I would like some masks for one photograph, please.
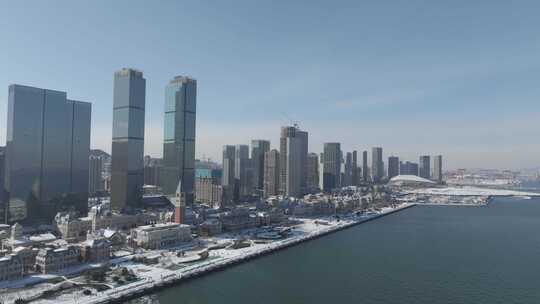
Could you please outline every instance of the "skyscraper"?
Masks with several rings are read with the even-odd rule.
[[[369,177],[368,158],[368,151],[363,151],[363,156],[362,173],[362,177],[364,182],[368,182],[369,181]]]
[[[434,180],[439,183],[442,183],[443,179],[442,172],[443,168],[442,161],[442,155],[438,155],[434,157],[434,161],[433,180]]]
[[[8,203],[9,221],[18,221],[26,218],[31,222],[37,221],[50,222],[58,211],[74,209],[85,215],[88,207],[88,191],[91,109],[91,103],[68,100],[65,92],[56,91],[19,85],[10,85],[9,88],[5,170],[5,187]]]
[[[353,186],[358,186],[360,182],[360,175],[361,171],[359,167],[358,166],[358,154],[356,150],[355,149],[352,153],[352,166],[353,168],[351,180]]]
[[[341,182],[341,186],[350,186],[354,183],[352,181],[353,179],[353,174],[354,170],[353,165],[353,155],[351,152],[347,152],[346,154],[344,168],[344,178]]]
[[[341,186],[341,171],[342,153],[340,147],[340,143],[325,143],[324,146],[323,158],[324,156],[323,165],[323,191],[328,192],[332,191],[332,190]]]
[[[408,162],[400,162],[400,174],[403,175],[413,175],[417,176],[418,174],[418,164],[416,163],[411,162],[407,161]]]
[[[307,185],[306,181],[307,177],[307,157],[308,133],[300,130],[297,126],[286,126],[281,128],[280,145],[280,192],[287,196],[299,197],[306,192]]]
[[[254,185],[256,189],[262,190],[264,183],[264,157],[266,152],[270,151],[270,142],[267,140],[251,140],[251,158],[253,163]]]
[[[371,168],[372,172],[372,178],[373,182],[377,183],[381,181],[384,175],[384,166],[382,156],[383,158],[383,149],[380,147],[373,147],[372,150],[372,164]]]
[[[103,164],[103,160],[101,156],[90,155],[89,158],[89,195],[94,196],[98,191],[103,190],[103,181],[102,176]]]
[[[430,179],[431,170],[430,167],[430,156],[428,155],[423,155],[425,156],[420,156],[419,161],[419,176],[426,179]]]
[[[227,202],[235,201],[238,199],[237,186],[235,182],[235,146],[229,145],[223,146],[223,158],[222,165],[223,169],[222,180],[223,191],[225,192],[225,198]]]
[[[114,76],[113,126],[111,162],[111,207],[117,211],[139,206],[142,198],[142,188],[144,180],[144,166],[143,162],[144,150],[145,106],[145,97],[146,81],[143,77],[143,73],[137,70],[125,68],[116,72]]]
[[[308,154],[307,163],[307,184],[308,192],[312,193],[318,190],[319,188],[319,158],[317,154],[315,153],[310,153]]]
[[[3,147],[0,147],[0,223],[2,222],[6,223],[6,208],[7,204],[5,200],[4,180],[5,164],[5,147],[1,146]]]
[[[192,204],[194,200],[195,170],[196,105],[197,87],[197,83],[195,79],[183,76],[176,76],[170,81],[165,90],[164,142],[163,147],[163,160],[162,177],[160,181],[164,193],[168,195],[174,194],[180,181],[181,189],[178,189],[185,194],[185,202],[188,206]]]
[[[264,162],[264,196],[267,197],[277,195],[279,194],[279,187],[280,165],[280,160],[279,151],[274,149],[265,153]]]
[[[390,156],[388,159],[388,178],[390,179],[400,174],[399,170],[400,168],[399,158],[395,156]]]
[[[234,176],[239,188],[239,195],[242,200],[252,194],[253,178],[253,172],[249,155],[249,146],[245,145],[236,145],[235,150],[235,171]]]

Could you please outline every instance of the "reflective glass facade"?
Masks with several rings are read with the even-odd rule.
[[[24,219],[50,221],[58,211],[74,209],[85,215],[87,209],[88,161],[90,138],[91,103],[75,102],[66,99],[66,93],[62,92],[18,85],[10,85],[9,90],[8,113],[8,134],[6,142],[6,170],[4,186],[9,199],[9,221],[16,221]]]
[[[145,117],[145,90],[146,82],[141,72],[131,69],[123,69],[115,73],[114,82],[113,123],[112,157],[111,164],[111,206],[114,210],[121,211],[127,208],[140,206],[142,195],[142,188],[144,181],[144,139]]]
[[[182,192],[186,193],[186,204],[192,204],[194,196],[195,166],[196,104],[197,84],[196,80],[188,77],[177,76],[168,84],[165,90],[165,105],[164,134],[162,184],[162,189],[165,194],[172,194],[176,192],[179,181],[181,181]]]

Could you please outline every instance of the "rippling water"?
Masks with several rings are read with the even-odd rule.
[[[164,304],[173,303],[374,303],[427,303],[540,303],[540,199],[522,200],[505,198],[495,200],[487,207],[415,207],[311,242],[188,282],[154,295],[152,302]]]

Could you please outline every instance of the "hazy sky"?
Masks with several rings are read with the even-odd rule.
[[[0,143],[5,144],[8,84],[16,83],[66,91],[69,98],[93,102],[92,147],[110,151],[111,141],[113,72],[123,67],[142,69],[147,80],[145,153],[157,156],[162,154],[164,86],[174,75],[188,75],[198,79],[197,132],[197,155],[220,160],[222,144],[248,144],[254,138],[268,138],[277,148],[280,126],[296,120],[310,134],[310,151],[321,152],[323,142],[340,141],[344,150],[364,150],[376,145],[384,147],[384,155],[396,154],[402,158],[417,161],[419,154],[444,154],[447,167],[479,167],[520,168],[540,165],[540,3],[533,1],[256,1],[0,1]]]

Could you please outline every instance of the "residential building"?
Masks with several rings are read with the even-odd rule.
[[[181,192],[185,194],[186,198],[186,204],[191,205],[194,199],[195,173],[196,100],[197,96],[197,81],[193,78],[182,76],[177,76],[167,85],[165,95],[164,143],[163,148],[163,171],[162,186],[164,194],[174,194],[180,181],[181,187]]]
[[[113,127],[111,163],[112,174],[111,179],[111,207],[117,211],[139,207],[142,199],[142,188],[144,181],[144,165],[143,161],[144,151],[145,105],[146,82],[142,72],[132,69],[125,68],[115,73],[114,78],[113,119]]]
[[[253,163],[254,187],[259,190],[263,190],[264,184],[264,157],[266,152],[270,151],[270,141],[266,140],[251,140],[251,158]]]
[[[442,160],[443,162],[442,155],[438,155],[434,157],[433,176],[433,180],[440,184],[443,182],[443,175],[442,173],[443,167]]]
[[[264,162],[264,197],[274,196],[279,194],[280,160],[280,156],[278,150],[273,149],[265,153]]]
[[[58,210],[73,209],[84,215],[87,211],[89,167],[91,103],[69,100],[65,92],[51,90],[19,85],[9,85],[9,92],[4,184],[7,198],[8,221],[13,222],[25,219],[33,223],[39,222],[50,223]]]
[[[376,183],[380,182],[384,176],[383,150],[381,147],[373,147],[372,150],[372,161],[371,172],[372,180],[375,184]]]
[[[431,160],[429,155],[423,155],[425,156],[420,156],[419,161],[419,176],[426,179],[430,179],[431,170],[430,167]]]
[[[308,193],[312,193],[317,191],[319,188],[319,158],[317,154],[315,153],[309,153],[307,159],[307,187]]]
[[[81,251],[79,246],[75,245],[69,245],[69,246],[53,249],[55,248],[46,248],[40,249],[36,257],[36,271],[37,271],[43,274],[58,273],[71,267],[81,264]]]
[[[196,191],[196,201],[201,203],[206,204],[213,208],[220,207],[222,203],[223,199],[223,187],[217,183],[217,179],[210,177],[200,177],[196,179],[195,189]]]
[[[104,187],[102,175],[103,167],[103,161],[102,157],[90,155],[89,158],[89,195],[94,196],[100,191],[102,191]]]

